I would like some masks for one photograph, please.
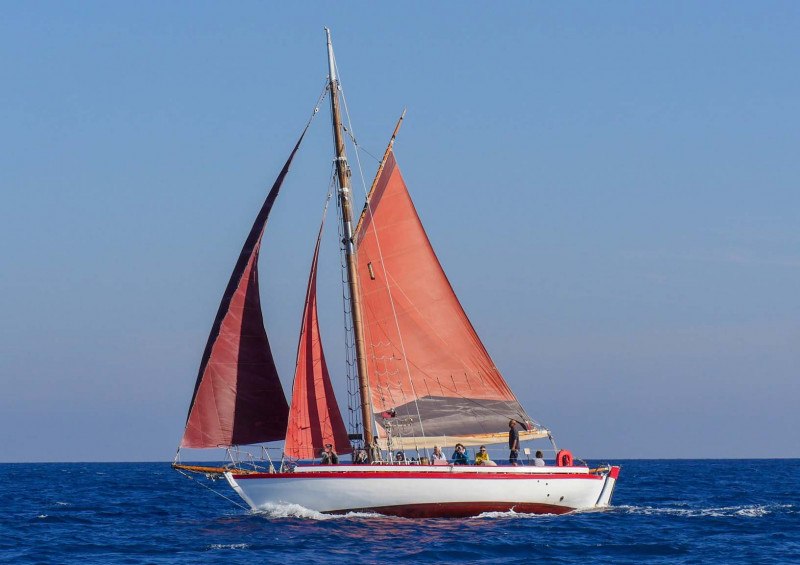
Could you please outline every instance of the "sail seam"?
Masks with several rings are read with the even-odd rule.
[[[423,423],[417,400],[417,395],[409,367],[401,330],[400,329],[395,306],[390,287],[387,283],[387,289],[394,318],[404,362],[412,392],[414,396],[414,402],[417,413],[420,429],[423,439],[425,436]],[[382,269],[384,273],[384,280],[388,280],[386,276],[385,262],[383,260],[380,243],[371,208],[368,204],[367,209],[375,238]],[[356,149],[355,154],[363,189],[367,198],[366,184],[359,155],[359,147],[353,134],[352,137],[353,142]],[[343,89],[342,92],[342,100],[351,133],[353,130],[348,108]],[[339,84],[343,83],[339,72]],[[358,284],[361,286],[361,281],[359,276]],[[358,259],[357,253],[355,254],[356,262]]]
[[[301,327],[298,342],[295,370],[292,386],[292,390],[294,391],[298,375],[297,369],[300,364],[300,355],[302,344],[302,339],[312,314],[308,306],[311,300],[313,289],[310,283],[307,288],[304,305],[304,310],[306,313],[302,318]],[[327,195],[317,240],[317,250],[322,236],[330,200],[333,192],[329,190]],[[290,415],[287,421],[287,427],[285,436],[287,441],[292,430],[292,419]],[[317,258],[316,251],[312,265],[312,274],[316,271]],[[310,445],[311,459],[315,456],[314,449],[315,446]],[[310,429],[312,425],[300,427],[301,430]],[[291,402],[295,402],[294,395]],[[285,449],[284,444],[284,456],[286,456]]]
[[[196,444],[195,438],[187,440],[187,435],[190,435],[190,426],[194,427],[201,426],[197,433],[204,438],[203,444],[208,444],[208,438],[216,433],[218,438],[222,428],[216,394],[212,391],[214,410],[218,423],[216,432],[212,433],[202,426],[202,421],[193,424],[193,416],[197,408],[197,402],[201,387],[210,368],[217,364],[214,353],[220,343],[219,339],[224,328],[224,320],[231,313],[230,308],[242,286],[247,269],[257,269],[257,261],[260,244],[273,205],[300,145],[328,90],[324,88],[317,103],[287,161],[279,174],[257,216],[256,221],[249,233],[224,292],[208,339],[205,347],[195,386],[186,419],[183,436],[178,451],[186,444]],[[238,405],[234,404],[231,415],[231,427],[228,441],[234,442],[235,425]],[[245,295],[242,307],[247,309],[247,299]],[[259,310],[258,314],[263,328],[263,318]],[[262,222],[260,229],[256,232],[257,222]],[[241,263],[248,254],[249,258],[245,263]],[[202,419],[202,411],[198,417]],[[239,325],[240,333],[243,326]],[[212,390],[215,383],[211,382]]]

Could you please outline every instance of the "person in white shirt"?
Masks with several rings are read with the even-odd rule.
[[[543,454],[542,451],[538,450],[535,452],[534,466],[545,466],[545,462],[543,458]]]
[[[441,446],[435,445],[433,449],[433,453],[432,458],[433,461],[447,461],[446,457],[443,453],[440,447]]]

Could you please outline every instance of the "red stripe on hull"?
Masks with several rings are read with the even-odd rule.
[[[312,473],[257,473],[242,475],[232,474],[234,480],[265,479],[283,479],[290,478],[297,479],[304,478],[308,479],[321,478],[364,479],[451,479],[474,480],[542,480],[580,479],[603,480],[605,476],[589,474],[530,474],[508,473],[464,473],[442,472],[314,472]]]
[[[327,513],[332,514],[345,514],[349,512],[371,512],[386,515],[410,518],[458,518],[476,516],[486,512],[504,512],[513,511],[518,513],[539,514],[563,514],[573,511],[573,508],[546,504],[528,503],[466,502],[455,502],[451,503],[434,503],[350,509]]]

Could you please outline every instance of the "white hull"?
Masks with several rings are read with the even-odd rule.
[[[476,515],[483,512],[514,510],[518,512],[560,514],[575,510],[609,506],[619,467],[600,473],[590,473],[586,467],[510,467],[383,465],[300,466],[290,473],[250,474],[225,473],[228,482],[252,509],[262,510],[276,504],[295,504],[324,513],[342,513],[352,511],[366,511],[410,517],[451,517]]]

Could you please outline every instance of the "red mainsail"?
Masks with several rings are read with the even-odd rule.
[[[479,442],[508,432],[508,420],[531,421],[501,376],[469,321],[436,257],[411,200],[393,153],[389,151],[359,226],[356,237],[364,323],[367,338],[369,379],[373,413],[384,437],[386,424],[400,427],[395,431],[403,436],[415,438],[441,436],[456,437],[475,436]],[[393,410],[396,415],[387,420],[382,413]]]
[[[308,459],[317,457],[325,444],[332,444],[338,454],[348,453],[352,451],[348,435],[332,387],[326,363],[319,330],[316,291],[318,258],[322,233],[321,225],[315,248],[308,284],[301,331],[298,348],[295,376],[284,450],[285,454],[293,458]]]
[[[209,448],[257,443],[280,440],[285,432],[289,409],[279,379],[263,322],[258,283],[258,258],[261,240],[270,212],[294,157],[306,132],[303,132],[271,189],[251,229],[225,291],[206,345],[188,414],[186,426],[181,444],[181,448]]]

